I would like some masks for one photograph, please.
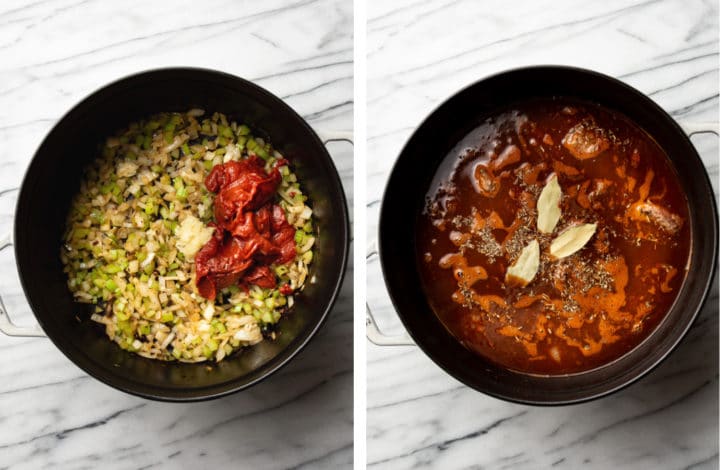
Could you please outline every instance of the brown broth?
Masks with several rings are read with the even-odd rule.
[[[460,141],[442,162],[427,193],[424,211],[419,219],[416,243],[419,269],[429,303],[448,330],[468,348],[494,362],[514,370],[538,374],[575,373],[595,368],[619,358],[645,339],[669,311],[685,278],[690,249],[690,232],[687,200],[665,153],[649,135],[624,116],[597,105],[566,99],[530,101],[489,118]],[[562,189],[561,216],[551,234],[540,233],[537,228],[537,198],[553,173]],[[549,254],[550,243],[568,228],[585,222],[598,224],[592,238],[576,253],[558,260]],[[534,239],[540,246],[539,269],[533,279],[523,286],[505,275],[524,247]]]

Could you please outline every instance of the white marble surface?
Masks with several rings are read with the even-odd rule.
[[[404,0],[368,3],[368,216],[367,241],[376,239],[378,205],[390,168],[405,141],[420,121],[445,99],[464,86],[495,72],[522,65],[556,63],[591,68],[618,77],[648,94],[680,121],[718,121],[718,1],[646,1],[592,0],[489,1]],[[718,465],[718,292],[716,285],[704,309],[684,342],[661,367],[635,385],[611,397],[586,404],[559,408],[536,408],[510,404],[476,393],[445,374],[416,347],[378,347],[368,343],[368,380],[367,451],[369,467],[379,468],[586,469],[632,468],[643,469],[715,469]],[[383,285],[377,259],[368,264],[368,298],[381,324],[391,333],[402,332]],[[718,189],[718,140],[713,134],[692,137]]]
[[[352,4],[346,0],[144,1],[56,0],[34,1],[0,1],[0,142],[0,235],[11,229],[17,187],[36,147],[58,118],[79,100],[109,81],[144,69],[175,65],[201,66],[218,69],[250,79],[283,98],[317,129],[350,129],[352,125]],[[343,294],[328,322],[308,347],[278,375],[245,392],[207,403],[169,404],[146,401],[118,392],[89,377],[64,357],[47,339],[19,339],[0,336],[0,468],[37,469],[50,467],[67,469],[198,468],[350,468],[352,460],[352,267],[347,274]],[[14,317],[27,324],[33,320],[20,289],[11,250],[0,252],[0,291]],[[330,146],[352,206],[352,147],[339,143]]]

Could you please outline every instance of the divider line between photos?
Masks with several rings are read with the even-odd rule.
[[[353,126],[354,134],[354,181],[354,241],[353,245],[354,255],[354,415],[354,469],[366,469],[366,463],[367,369],[367,344],[365,332],[364,307],[366,299],[366,267],[364,254],[366,250],[366,162],[366,88],[367,84],[366,53],[366,27],[367,21],[366,0],[354,0],[354,122]]]

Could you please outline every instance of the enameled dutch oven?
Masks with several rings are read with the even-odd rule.
[[[349,245],[349,220],[345,197],[338,173],[323,143],[310,126],[283,101],[253,83],[222,72],[192,68],[170,68],[144,72],[119,80],[93,93],[67,113],[52,129],[34,155],[20,189],[15,215],[14,242],[17,267],[26,298],[39,324],[39,328],[20,328],[12,324],[4,307],[0,304],[0,330],[12,336],[47,336],[74,363],[96,379],[125,392],[152,399],[171,401],[194,401],[218,397],[244,389],[264,379],[292,359],[316,333],[327,316],[339,292],[345,271]],[[73,302],[59,256],[66,215],[73,195],[78,191],[83,169],[97,154],[98,145],[109,135],[132,122],[159,112],[186,111],[194,107],[224,113],[231,119],[247,123],[260,135],[270,140],[292,163],[312,206],[318,231],[316,254],[308,278],[316,277],[296,299],[292,312],[280,321],[278,339],[260,343],[217,364],[190,364],[152,360],[124,351],[106,337],[102,326],[87,319],[88,306]],[[0,246],[9,246],[9,237]]]
[[[411,338],[390,338],[380,333],[368,307],[367,312],[368,339],[381,345],[417,344],[432,360],[449,374],[470,387],[497,398],[533,405],[557,405],[581,402],[607,395],[637,380],[659,364],[679,343],[694,321],[710,289],[716,262],[718,246],[718,217],[712,188],[704,165],[684,130],[667,113],[644,94],[613,78],[592,71],[562,66],[539,66],[512,70],[486,78],[462,90],[444,102],[422,122],[401,151],[388,180],[380,210],[378,252],[387,289],[397,314]],[[572,97],[597,103],[626,115],[654,138],[669,156],[689,201],[692,238],[688,274],[670,311],[653,333],[642,343],[622,357],[600,368],[577,374],[546,376],[528,374],[510,370],[484,359],[462,346],[447,330],[432,311],[423,292],[416,264],[415,244],[415,228],[431,179],[445,155],[465,135],[498,109],[534,98],[546,98],[555,96]],[[717,134],[717,125],[701,124],[688,131],[703,129]]]

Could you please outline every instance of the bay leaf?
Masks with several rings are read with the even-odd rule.
[[[550,253],[554,258],[559,259],[564,258],[573,254],[583,248],[593,236],[597,228],[597,224],[593,223],[591,224],[582,224],[571,227],[564,231],[553,240],[550,246]]]
[[[506,283],[513,284],[517,284],[524,286],[530,283],[534,278],[539,268],[539,244],[537,240],[532,240],[528,245],[523,248],[515,262],[509,266],[505,277]]]
[[[545,233],[552,233],[556,226],[561,216],[560,201],[563,194],[556,175],[552,174],[548,180],[539,197],[537,203],[538,216],[537,217],[537,227],[540,232]]]

